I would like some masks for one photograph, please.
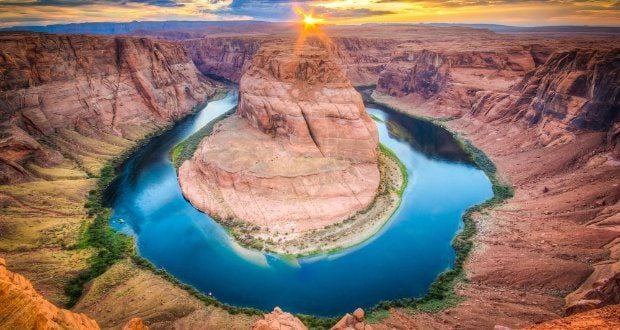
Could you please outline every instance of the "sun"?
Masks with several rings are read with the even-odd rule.
[[[324,21],[324,19],[319,17],[315,17],[311,14],[304,14],[303,21],[305,27],[314,27],[319,24],[322,24]]]
[[[298,7],[294,7],[295,12],[299,15],[301,19],[301,23],[303,24],[306,29],[313,29],[317,27],[317,25],[323,24],[325,22],[325,18],[321,17],[314,16],[314,12],[306,12],[302,9]]]

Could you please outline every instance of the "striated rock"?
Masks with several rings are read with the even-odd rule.
[[[240,80],[244,67],[252,58],[264,41],[264,38],[252,37],[219,37],[215,38],[208,38],[192,39],[182,42],[188,50],[195,65],[202,73],[218,76],[236,82]]]
[[[241,80],[239,105],[236,116],[225,120],[216,126],[213,134],[204,140],[191,160],[184,163],[179,170],[179,179],[184,195],[199,209],[221,219],[236,218],[275,230],[305,230],[319,228],[345,219],[354,213],[367,207],[375,197],[379,182],[379,172],[377,166],[377,129],[365,110],[361,97],[325,49],[307,44],[296,50],[289,42],[278,42],[263,47],[257,54]]]
[[[377,88],[378,90],[391,96],[402,96],[413,93],[418,93],[427,99],[438,93],[446,83],[449,69],[449,64],[445,57],[436,52],[425,50],[419,52],[404,52],[393,57],[383,73],[379,76]]]
[[[489,121],[498,120],[519,121],[538,127],[538,138],[545,145],[573,140],[573,132],[588,131],[609,132],[608,143],[613,146],[617,140],[617,128],[620,118],[620,49],[613,50],[578,50],[554,53],[545,64],[530,72],[511,91],[500,93],[486,91],[477,93],[476,101],[472,107],[472,113]]]
[[[385,69],[378,78],[377,90],[387,95],[399,97],[411,94],[416,94],[428,99],[439,94],[449,85],[459,85],[467,82],[468,88],[475,87],[483,82],[480,78],[478,82],[472,81],[463,81],[463,79],[469,79],[473,76],[480,76],[501,77],[514,75],[515,72],[524,72],[533,69],[535,64],[531,54],[525,50],[509,52],[505,50],[489,51],[455,51],[419,49],[409,49],[405,47],[393,55]]]
[[[272,41],[274,37],[240,35],[232,36],[193,38],[183,40],[183,44],[188,50],[194,63],[199,70],[206,75],[213,75],[233,81],[239,82],[243,73],[243,69],[247,67],[262,45]],[[398,42],[392,39],[364,38],[349,36],[333,37],[330,43],[325,46],[321,40],[311,37],[305,41],[316,46],[326,47],[334,59],[340,64],[341,68],[355,85],[372,85],[376,84],[377,77],[390,59],[390,52],[385,50],[395,46]]]
[[[279,307],[275,307],[273,312],[264,315],[262,319],[258,320],[252,327],[253,330],[306,330],[308,329],[300,320],[289,313],[283,312]]]
[[[149,328],[143,322],[141,318],[133,318],[123,326],[123,330],[148,330]]]
[[[365,323],[364,318],[365,313],[364,313],[363,309],[359,308],[354,311],[352,315],[351,314],[347,314],[330,329],[335,330],[372,330],[372,326]]]
[[[20,172],[14,164],[21,165],[33,161],[40,165],[52,166],[63,160],[60,155],[39,144],[38,140],[54,134],[61,129],[75,130],[86,136],[96,137],[98,131],[130,139],[137,139],[159,127],[165,126],[189,113],[193,106],[204,101],[214,90],[212,84],[199,74],[183,46],[177,43],[140,38],[120,37],[101,37],[78,35],[53,35],[33,33],[6,33],[0,35],[0,116],[3,124],[0,131],[1,182],[16,182],[25,180],[28,175],[22,175],[7,181],[4,177],[15,177],[7,173]]]
[[[0,258],[0,328],[7,329],[100,329],[95,321],[83,314],[79,314],[63,309],[57,307],[42,297],[33,287],[30,281],[20,275],[7,270],[4,259]]]
[[[549,321],[526,328],[532,330],[546,330],[569,329],[615,329],[620,328],[620,305],[613,305],[585,312]]]

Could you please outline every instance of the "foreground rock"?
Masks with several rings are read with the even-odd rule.
[[[82,314],[78,314],[67,310],[61,309],[49,302],[38,293],[33,287],[29,280],[20,275],[7,270],[4,259],[0,258],[0,328],[7,329],[99,329],[97,322]]]
[[[620,328],[620,305],[611,305],[599,309],[595,309],[590,311],[576,314],[562,318],[546,322],[527,328],[529,330],[546,330],[569,329],[616,329]]]
[[[40,167],[48,167],[60,164],[64,160],[58,150],[66,153],[70,148],[78,149],[82,157],[71,160],[81,165],[88,162],[89,153],[103,151],[91,146],[83,146],[67,138],[67,134],[79,135],[101,141],[115,141],[119,138],[135,140],[188,114],[194,106],[205,101],[214,91],[213,85],[198,73],[184,47],[176,43],[141,38],[70,35],[53,35],[33,33],[5,33],[0,36],[0,119],[0,183],[14,183],[28,180],[33,176],[30,164]]]
[[[278,307],[276,307],[273,312],[264,315],[262,319],[258,320],[252,327],[253,330],[307,330],[308,328],[297,318],[291,314],[284,312]]]
[[[254,226],[267,228],[273,232],[297,232],[321,228],[340,221],[369,206],[375,197],[380,179],[377,163],[378,145],[377,129],[365,111],[362,98],[324,48],[306,45],[296,50],[288,41],[264,46],[257,54],[241,80],[239,106],[236,115],[219,123],[212,134],[201,143],[193,158],[182,165],[179,171],[179,179],[184,195],[199,209],[223,221],[238,219]]]
[[[335,330],[370,330],[374,329],[370,325],[365,323],[365,314],[364,309],[358,308],[351,314],[347,314],[338,322],[330,329]]]

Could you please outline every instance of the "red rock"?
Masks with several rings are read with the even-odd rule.
[[[58,308],[40,295],[34,288],[29,280],[19,274],[11,272],[7,270],[5,260],[0,257],[0,328],[5,329],[73,329],[78,330],[99,329],[97,323],[84,314],[79,314],[63,309]]]
[[[212,135],[203,140],[192,159],[184,163],[179,170],[179,180],[184,194],[197,208],[221,219],[235,218],[282,231],[294,230],[299,231],[318,228],[344,220],[354,213],[367,207],[375,197],[379,181],[379,173],[376,160],[378,139],[376,127],[365,111],[362,99],[325,49],[307,45],[293,53],[293,44],[282,42],[267,45],[257,54],[241,80],[240,89],[240,101],[237,115],[223,121],[216,126]]]
[[[0,79],[0,114],[3,124],[0,128],[0,156],[3,160],[0,166],[0,183],[25,181],[30,177],[21,166],[32,161],[44,166],[52,166],[63,160],[59,154],[40,145],[36,140],[53,134],[62,129],[75,130],[87,136],[96,136],[96,132],[103,132],[131,139],[141,138],[135,133],[145,134],[185,116],[197,104],[202,102],[214,92],[212,85],[198,73],[185,49],[178,43],[140,38],[73,35],[55,35],[35,33],[3,33],[0,37]]]
[[[283,312],[279,307],[275,307],[273,312],[264,315],[263,318],[255,322],[255,323],[252,327],[253,330],[307,330],[307,328],[300,320],[289,313]]]
[[[141,318],[133,318],[123,326],[123,330],[148,330],[149,328],[143,322]]]

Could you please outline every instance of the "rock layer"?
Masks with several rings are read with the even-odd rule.
[[[295,49],[292,43],[280,42],[264,46],[257,54],[241,80],[239,108],[236,115],[215,126],[214,133],[202,142],[192,159],[184,163],[179,170],[179,179],[184,195],[198,208],[221,219],[236,218],[275,230],[305,230],[319,228],[340,221],[369,206],[376,194],[379,182],[379,172],[377,166],[377,149],[378,139],[376,127],[365,111],[362,98],[324,48],[308,45]]]
[[[54,35],[31,33],[9,33],[0,35],[0,120],[0,182],[17,182],[26,180],[31,176],[24,165],[30,162],[36,162],[40,165],[53,165],[62,161],[62,156],[56,152],[53,145],[42,145],[39,141],[64,129],[74,130],[87,137],[97,137],[99,132],[135,140],[159,127],[165,126],[189,113],[193,106],[202,102],[215,91],[213,86],[198,73],[185,49],[178,43],[126,37],[101,37],[77,35]]]
[[[576,133],[587,131],[609,132],[609,142],[614,144],[617,139],[617,129],[620,119],[620,48],[611,50],[576,50],[565,52],[558,52],[551,55],[546,63],[531,71],[513,88],[505,92],[478,92],[472,110],[473,114],[489,121],[498,120],[519,121],[538,128],[539,139],[542,144],[561,143],[573,140]]]
[[[252,330],[307,330],[308,328],[297,318],[291,314],[282,311],[279,307],[275,307],[273,312],[264,315],[262,320],[260,319],[252,326]]]
[[[20,275],[7,270],[4,259],[0,258],[0,328],[7,329],[83,329],[99,329],[98,323],[83,314],[79,314],[66,310],[58,308],[41,296],[33,287],[29,280]]]

